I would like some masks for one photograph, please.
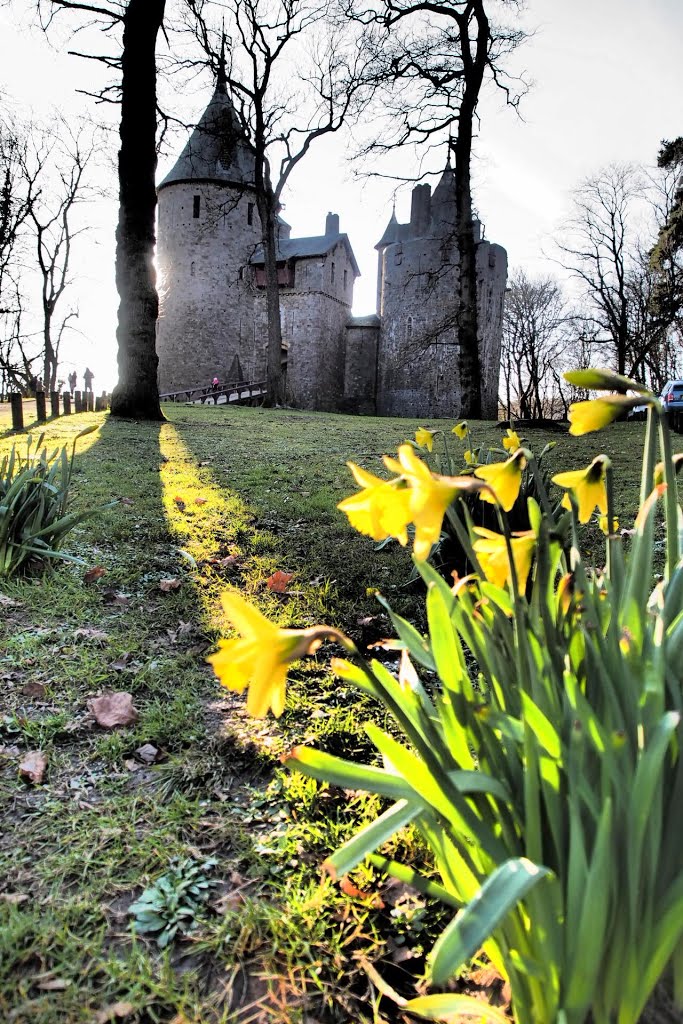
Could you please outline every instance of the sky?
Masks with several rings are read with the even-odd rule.
[[[507,249],[510,270],[521,268],[531,274],[559,274],[552,261],[553,245],[570,210],[571,192],[582,179],[612,162],[655,163],[660,141],[683,133],[683,0],[529,0],[521,24],[533,34],[515,54],[513,68],[533,83],[517,114],[505,106],[501,93],[490,87],[479,104],[481,118],[473,165],[474,198],[488,238]],[[347,143],[338,138],[322,141],[296,170],[286,195],[283,216],[292,226],[292,236],[321,234],[327,211],[336,212],[351,241],[362,275],[355,285],[354,311],[358,316],[375,310],[377,243],[391,214],[394,184],[377,178],[359,179],[346,161]],[[64,344],[64,370],[82,373],[87,363],[95,374],[95,390],[111,390],[116,380],[116,306],[113,265],[116,213],[112,152],[104,153],[97,172],[110,194],[88,205],[87,216],[92,227],[79,251],[72,294],[79,307],[79,333]],[[55,108],[74,115],[100,116],[102,110],[76,90],[90,87],[91,63],[68,55],[62,39],[57,50],[30,23],[27,0],[16,0],[12,9],[0,7],[0,89],[26,112],[48,120]],[[211,96],[208,84],[185,95],[185,117],[199,116]],[[398,189],[395,208],[400,222],[409,220],[410,185]],[[392,161],[392,172],[407,176],[415,172],[415,161],[407,155]],[[159,180],[168,171],[184,142],[180,138],[172,153],[159,160]]]

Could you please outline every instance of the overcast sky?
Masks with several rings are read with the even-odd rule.
[[[535,33],[516,54],[517,67],[534,83],[521,108],[521,119],[504,106],[501,95],[490,90],[480,105],[481,122],[473,170],[475,201],[489,238],[507,248],[510,268],[522,267],[532,273],[557,273],[546,257],[569,208],[570,192],[582,178],[610,162],[654,163],[661,139],[683,135],[683,0],[529,0],[523,25]],[[356,285],[355,313],[362,314],[375,310],[376,244],[391,214],[393,186],[384,180],[357,180],[344,161],[344,147],[336,140],[322,143],[299,167],[286,197],[285,219],[292,225],[292,236],[322,233],[327,210],[340,214],[341,228],[349,234],[362,274]],[[6,7],[0,10],[0,89],[41,117],[56,105],[68,112],[86,111],[96,117],[99,110],[75,90],[85,85],[92,70],[84,61],[50,49],[41,35],[16,18],[17,0],[13,19]],[[113,237],[117,205],[111,199],[89,209],[94,228],[81,259],[77,285],[84,338],[69,342],[66,371],[75,366],[80,375],[87,362],[96,373],[95,390],[111,389],[116,378],[115,319],[117,301],[113,281]],[[402,222],[409,218],[410,192],[408,185],[397,193],[397,216]],[[199,117],[211,94],[198,89],[189,99]],[[409,158],[396,160],[396,173],[413,173]],[[175,157],[160,162],[161,178]]]

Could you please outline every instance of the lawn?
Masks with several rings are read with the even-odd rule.
[[[280,768],[279,756],[300,741],[361,759],[372,755],[362,722],[382,715],[369,699],[336,682],[328,670],[329,647],[293,670],[283,718],[253,721],[244,714],[244,698],[221,689],[205,661],[224,628],[219,595],[236,586],[282,625],[300,627],[323,621],[341,627],[363,647],[388,634],[389,624],[371,593],[375,587],[421,628],[421,586],[412,580],[410,554],[393,542],[380,549],[351,530],[335,504],[354,489],[346,459],[380,473],[380,457],[414,432],[418,422],[298,412],[170,406],[164,425],[120,422],[95,413],[58,419],[45,426],[47,445],[69,443],[83,426],[97,423],[98,430],[78,443],[72,507],[80,509],[120,500],[71,534],[66,549],[84,564],[66,563],[42,578],[0,582],[2,711],[0,722],[0,1020],[20,1024],[280,1022],[330,1024],[404,1019],[387,998],[381,998],[368,963],[403,994],[414,994],[431,941],[448,918],[412,891],[363,868],[342,886],[319,874],[323,858],[378,808],[374,800],[307,780]],[[620,526],[630,527],[636,506],[643,424],[623,424],[578,440],[533,429],[525,432],[534,451],[556,440],[548,459],[553,468],[580,468],[602,450],[614,460]],[[165,875],[177,896],[193,877],[207,884],[192,913],[194,928],[160,948],[154,936],[137,933],[129,906]],[[88,703],[97,696],[121,690],[131,694],[137,719],[117,730],[98,726]],[[18,772],[26,754],[40,750],[48,762],[38,784]],[[400,858],[423,864],[425,854],[411,831],[400,840]],[[478,442],[500,444],[500,428],[494,424],[473,424]],[[291,575],[282,594],[272,590],[267,581],[277,571]],[[13,437],[0,425],[0,456],[24,436]]]

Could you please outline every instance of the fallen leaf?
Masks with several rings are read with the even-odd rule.
[[[120,500],[121,505],[131,506],[134,504],[134,500],[132,498],[128,497],[124,497],[120,498]]]
[[[169,579],[162,579],[159,583],[159,589],[163,592],[169,592],[177,590],[181,587],[181,580],[174,578]]]
[[[366,627],[371,625],[378,621],[380,617],[379,615],[367,615],[365,616],[359,616],[356,621],[359,626]]]
[[[348,897],[370,900],[374,908],[383,909],[385,905],[379,894],[374,894],[363,891],[357,888],[346,874],[340,881],[340,888]]]
[[[287,585],[293,577],[293,574],[278,570],[266,580],[268,588],[273,592],[278,593],[285,593]]]
[[[199,505],[203,505],[207,503],[208,499],[204,497],[196,497],[194,500],[195,504]]]
[[[185,502],[183,498],[179,496],[174,496],[173,501],[181,511],[185,508]]]
[[[131,601],[130,597],[118,591],[109,589],[102,591],[102,596],[105,603],[114,604],[121,606],[129,606]]]
[[[138,771],[142,768],[141,764],[133,759],[124,759],[124,765],[130,772],[134,772]]]
[[[137,720],[138,715],[133,705],[133,699],[131,693],[120,691],[92,699],[89,703],[89,707],[96,720],[97,724],[108,729],[131,724]]]
[[[0,592],[0,606],[9,607],[18,607],[22,605],[22,602],[14,599]]]
[[[199,467],[203,467],[211,465],[211,460],[203,460],[198,463]]]
[[[120,1001],[107,1006],[96,1012],[94,1020],[94,1024],[106,1024],[113,1020],[126,1018],[135,1012],[135,1008],[132,1003]]]
[[[135,1013],[135,1008],[131,1002],[112,1002],[112,1006],[104,1007],[95,1014],[94,1024],[109,1024],[109,1021],[120,1020]]]
[[[102,630],[95,628],[83,627],[75,630],[73,636],[78,639],[84,639],[102,642],[103,643],[108,642],[109,638],[108,634]]]
[[[115,671],[133,671],[137,670],[135,663],[132,662],[133,656],[131,652],[126,652],[108,666]]]
[[[47,766],[47,756],[41,751],[34,751],[27,753],[19,765],[18,769],[20,776],[33,783],[38,784],[42,783]]]
[[[45,696],[46,688],[45,684],[36,681],[27,683],[21,688],[21,693],[26,696],[38,698],[42,698]]]
[[[153,764],[158,758],[160,754],[159,748],[150,743],[147,743],[136,749],[135,752],[136,756],[142,761],[147,764]]]
[[[24,893],[0,893],[0,899],[9,904],[18,905],[28,900],[29,900],[29,895]]]
[[[236,555],[230,555],[218,560],[218,564],[219,564],[223,567],[228,568],[236,565],[240,562],[240,557]]]
[[[83,576],[83,584],[89,584],[100,578],[106,574],[106,568],[101,566],[94,566],[86,571]]]
[[[52,979],[46,979],[37,983],[37,988],[46,991],[63,991],[72,983],[66,979],[54,978]]]
[[[21,752],[19,746],[12,744],[8,745],[0,745],[0,756],[9,757],[14,757],[19,756]]]

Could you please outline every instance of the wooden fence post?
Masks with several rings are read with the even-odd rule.
[[[83,411],[94,412],[94,393],[91,391],[87,391],[85,394],[85,398],[86,410]]]
[[[12,430],[22,430],[24,426],[23,415],[23,404],[22,395],[19,393],[11,393],[10,398],[12,418]]]
[[[46,422],[47,418],[46,411],[46,394],[42,391],[36,391],[35,395],[36,405],[36,417],[38,422]]]
[[[80,413],[83,411],[82,394],[80,390],[75,390],[74,395],[75,412]]]
[[[60,413],[60,397],[59,392],[55,391],[50,391],[51,417],[59,417]]]
[[[64,415],[70,415],[72,410],[71,409],[71,396],[68,392],[63,394],[62,398],[63,406],[63,411]]]

